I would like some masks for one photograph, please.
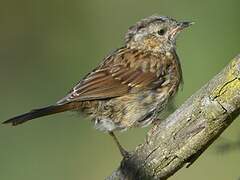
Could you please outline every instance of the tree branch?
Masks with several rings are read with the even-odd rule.
[[[231,61],[229,65],[192,96],[178,109],[165,120],[155,124],[149,132],[144,143],[137,147],[130,157],[123,159],[119,168],[106,178],[108,180],[123,180],[166,179],[172,175],[184,166],[188,167],[209,147],[240,113],[240,54]]]

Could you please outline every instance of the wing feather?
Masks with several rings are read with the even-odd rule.
[[[161,77],[158,77],[156,72],[151,69],[146,69],[146,65],[142,62],[148,60],[147,58],[137,54],[132,55],[130,51],[130,55],[126,53],[126,56],[116,54],[108,57],[113,59],[106,59],[105,62],[110,62],[103,65],[105,66],[100,66],[94,71],[88,75],[81,81],[70,91],[68,95],[58,102],[60,104],[68,102],[77,101],[95,100],[100,99],[105,99],[117,97],[122,96],[128,93],[133,89],[143,90],[144,89],[154,87],[150,85],[156,86],[156,82],[160,82]],[[137,60],[137,66],[133,66],[131,63],[135,60]],[[158,58],[154,63],[161,62]],[[137,58],[132,60],[132,57]],[[138,51],[134,51],[135,54]]]

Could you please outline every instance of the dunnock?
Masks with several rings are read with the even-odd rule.
[[[141,20],[129,29],[125,36],[125,42],[123,46],[112,53],[108,56],[93,70],[77,83],[66,96],[55,104],[44,108],[36,109],[22,115],[10,119],[2,123],[12,123],[12,125],[17,125],[22,123],[39,117],[66,111],[79,111],[89,115],[94,123],[95,128],[110,133],[113,137],[124,157],[127,153],[121,146],[112,132],[119,130],[126,130],[133,127],[143,127],[149,125],[157,118],[158,114],[165,108],[171,97],[175,95],[182,80],[182,73],[179,59],[176,53],[176,37],[183,29],[190,26],[193,22],[181,21],[179,22],[169,17],[157,16],[151,16]]]

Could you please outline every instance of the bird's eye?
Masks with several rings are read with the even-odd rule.
[[[165,34],[166,30],[167,29],[159,29],[161,30],[157,31],[158,35],[162,36],[163,35]]]

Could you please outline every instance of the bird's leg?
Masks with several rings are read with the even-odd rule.
[[[122,156],[125,158],[129,157],[129,152],[128,152],[122,147],[114,133],[111,131],[110,130],[109,134],[113,139],[117,146]]]

